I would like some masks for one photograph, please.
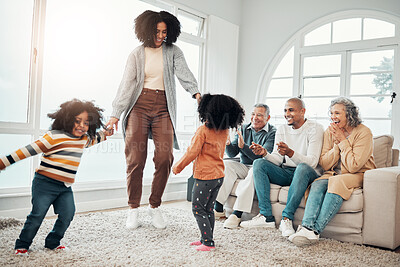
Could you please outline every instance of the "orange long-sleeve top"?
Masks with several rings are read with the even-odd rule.
[[[207,128],[204,124],[197,129],[197,130],[191,141],[191,145],[187,149],[184,155],[174,166],[176,173],[180,172],[193,161],[193,177],[197,179],[206,180],[218,179],[224,177],[224,165],[223,160],[226,143],[229,132],[228,130],[216,130]]]

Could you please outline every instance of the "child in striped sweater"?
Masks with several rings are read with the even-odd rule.
[[[60,246],[60,241],[63,237],[73,218],[75,211],[74,197],[71,186],[75,182],[75,177],[84,148],[100,143],[113,133],[112,129],[96,132],[103,124],[102,109],[89,102],[74,99],[60,105],[60,109],[47,116],[54,120],[51,126],[51,130],[38,140],[6,156],[0,158],[0,170],[4,170],[8,166],[18,161],[37,154],[42,153],[40,166],[35,173],[32,185],[32,209],[26,220],[20,235],[15,244],[15,255],[28,255],[28,250],[49,208],[53,204],[54,211],[58,216],[53,228],[45,240],[45,248],[56,250],[66,250],[65,246]]]
[[[196,251],[209,251],[215,248],[213,237],[215,219],[214,214],[214,209],[215,201],[224,178],[224,167],[223,158],[226,144],[229,133],[229,128],[236,128],[243,122],[244,116],[244,110],[236,100],[231,97],[224,95],[218,95],[204,94],[199,104],[198,109],[200,120],[205,123],[198,128],[185,154],[172,168],[173,174],[178,174],[188,165],[193,161],[193,176],[195,180],[192,193],[192,211],[197,222],[202,238],[189,244],[195,246]]]

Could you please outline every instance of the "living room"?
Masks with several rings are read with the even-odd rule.
[[[75,98],[91,100],[104,109],[104,116],[107,120],[111,116],[112,104],[129,54],[139,43],[134,34],[133,19],[146,9],[166,10],[178,16],[182,25],[182,32],[176,44],[182,49],[188,64],[198,82],[200,93],[222,93],[236,98],[246,111],[246,120],[250,119],[250,110],[255,103],[267,103],[271,109],[271,124],[278,126],[284,123],[283,106],[287,98],[300,95],[306,104],[307,118],[318,120],[326,128],[329,123],[328,109],[330,100],[338,96],[350,97],[359,107],[363,121],[372,131],[374,136],[389,135],[394,136],[393,149],[399,149],[400,131],[400,108],[398,97],[400,90],[400,52],[400,5],[398,0],[303,1],[223,0],[213,1],[173,0],[120,0],[112,3],[105,1],[5,0],[0,5],[2,42],[0,56],[1,93],[0,106],[0,152],[2,156],[36,140],[49,129],[50,121],[45,115],[54,111],[62,102]],[[120,129],[106,142],[90,149],[84,154],[74,186],[77,213],[114,209],[127,208],[126,178],[123,134]],[[17,163],[0,174],[0,217],[23,219],[29,214],[33,173],[39,164],[40,158],[36,156]],[[196,112],[196,101],[177,84],[177,135],[181,150],[173,150],[176,161],[182,156],[199,124]],[[164,202],[186,201],[187,178],[192,174],[189,166],[180,175],[171,175],[163,196]],[[154,145],[149,141],[149,151],[144,174],[144,184],[141,204],[147,205],[154,168],[153,159]]]

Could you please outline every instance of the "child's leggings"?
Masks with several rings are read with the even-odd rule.
[[[201,232],[201,243],[207,246],[214,246],[213,234],[215,221],[214,212],[214,206],[216,198],[218,194],[219,189],[222,185],[224,177],[219,179],[209,180],[202,180],[196,179],[193,187],[192,196],[192,211],[196,219],[199,228]]]
[[[54,249],[60,245],[60,241],[63,237],[73,218],[75,212],[75,208],[73,194],[71,187],[66,187],[64,183],[36,173],[32,185],[32,211],[28,216],[19,237],[16,241],[15,245],[15,249],[24,248],[28,250],[50,206],[53,205],[54,213],[58,214],[58,217],[51,232],[47,236],[45,240],[45,248]]]

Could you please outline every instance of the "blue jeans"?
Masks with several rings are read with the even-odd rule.
[[[336,194],[331,193],[327,193],[328,183],[329,179],[325,179],[321,180],[318,180],[312,183],[309,196],[308,197],[305,209],[305,213],[302,221],[302,225],[320,234],[324,230],[326,226],[331,220],[339,210],[342,205],[343,201],[342,197]]]
[[[261,214],[267,218],[267,221],[273,221],[274,217],[272,213],[272,208],[270,200],[270,185],[271,183],[283,186],[290,186],[286,206],[282,213],[282,217],[286,217],[293,221],[295,211],[296,211],[307,188],[318,176],[314,169],[305,163],[301,163],[296,167],[284,167],[278,166],[264,159],[258,159],[253,162],[253,170],[254,182]]]
[[[66,187],[63,182],[58,181],[36,173],[35,174],[32,186],[32,209],[26,220],[22,230],[18,238],[15,243],[15,249],[24,248],[28,250],[48,210],[51,205],[53,205],[54,211],[58,216],[58,217],[51,232],[47,236],[45,240],[45,248],[53,249],[60,245],[60,241],[63,237],[73,218],[75,211],[75,207],[73,193],[71,187]]]

